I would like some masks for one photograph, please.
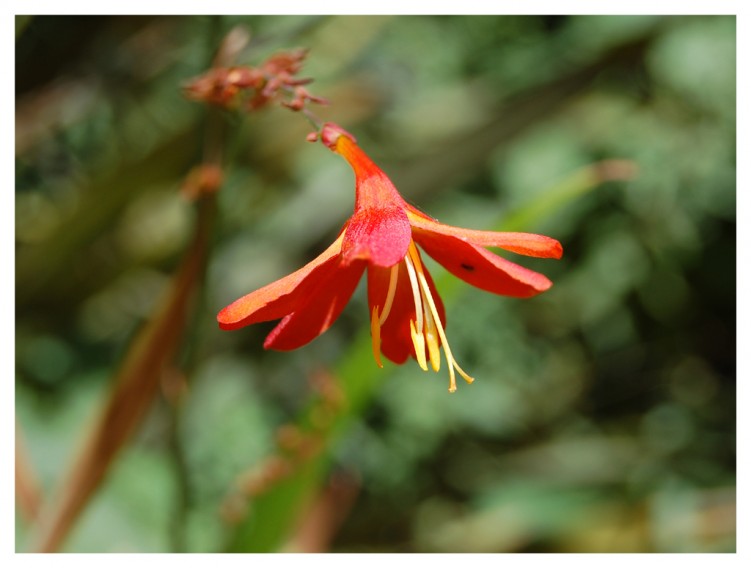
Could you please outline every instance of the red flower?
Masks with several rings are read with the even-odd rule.
[[[416,244],[452,273],[472,285],[495,294],[518,297],[530,297],[548,289],[553,283],[547,278],[488,251],[484,247],[496,247],[527,256],[561,258],[561,243],[551,238],[535,234],[468,230],[442,224],[406,203],[386,175],[357,145],[354,137],[336,125],[328,123],[323,126],[320,137],[324,144],[348,161],[356,174],[356,195],[354,212],[333,244],[319,256],[301,269],[235,301],[217,314],[221,329],[230,330],[263,321],[282,319],[264,341],[266,349],[291,350],[306,344],[328,329],[340,314],[367,268],[368,290],[373,351],[377,364],[382,367],[380,353],[399,365],[411,355],[425,371],[428,361],[436,372],[440,366],[440,346],[444,350],[450,377],[449,392],[456,390],[455,370],[468,382],[474,380],[456,363],[445,334],[445,310],[431,277],[423,264]]]

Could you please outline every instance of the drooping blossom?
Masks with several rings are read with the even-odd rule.
[[[458,364],[447,340],[445,309],[431,277],[422,260],[420,248],[454,275],[477,288],[500,295],[527,298],[547,290],[552,284],[548,278],[489,251],[485,247],[497,247],[520,255],[560,259],[563,249],[557,240],[537,234],[470,230],[442,224],[406,202],[383,171],[363,152],[352,135],[333,123],[326,123],[318,136],[326,146],[347,160],[356,175],[356,191],[354,211],[334,242],[319,256],[297,271],[235,301],[217,314],[221,329],[231,330],[259,322],[282,319],[265,339],[264,348],[285,351],[303,346],[327,330],[339,316],[366,270],[373,353],[377,364],[382,367],[381,354],[399,365],[412,356],[424,371],[430,365],[437,373],[441,364],[441,347],[446,359],[449,375],[449,392],[456,391],[456,372],[468,382],[474,381]]]

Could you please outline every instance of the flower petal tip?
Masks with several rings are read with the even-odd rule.
[[[220,311],[217,315],[217,321],[220,329],[225,330],[233,330],[242,327],[242,324],[235,319],[237,318],[233,318],[228,306]]]
[[[548,290],[553,286],[553,282],[542,274],[538,274],[539,278],[537,280],[533,285],[534,287],[530,289],[530,293],[528,297],[533,297],[539,294]]]
[[[552,246],[551,251],[551,258],[555,259],[559,259],[562,258],[563,254],[563,248],[560,242],[555,240],[555,244]]]

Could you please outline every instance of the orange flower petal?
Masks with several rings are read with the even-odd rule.
[[[267,337],[264,343],[264,348],[285,351],[295,349],[311,341],[327,330],[339,316],[351,297],[360,279],[365,268],[365,263],[357,263],[349,265],[340,265],[336,270],[329,273],[327,279],[322,281],[317,289],[309,294],[305,302],[292,313],[286,316],[272,331]]]
[[[388,317],[381,326],[381,352],[389,359],[395,363],[400,364],[404,363],[413,351],[409,327],[409,320],[415,318],[415,308],[408,276],[405,266],[402,262],[398,268],[398,276],[395,294]],[[368,267],[368,299],[371,312],[376,305],[382,313],[382,311],[389,285],[390,275],[390,268]]]
[[[346,229],[342,246],[342,256],[345,262],[352,262],[359,259],[366,260],[376,266],[389,267],[394,265],[404,258],[411,239],[411,228],[405,212],[401,207],[391,206],[382,206],[378,208],[372,207],[357,209],[351,218]]]
[[[484,249],[455,237],[442,235],[433,232],[415,231],[414,239],[428,254],[453,274],[470,284],[484,290],[501,295],[524,298],[533,296],[548,289],[553,284],[547,277],[518,265]]]
[[[421,233],[431,233],[459,239],[478,246],[487,247],[498,247],[515,253],[535,257],[560,259],[563,252],[561,244],[556,240],[546,236],[528,233],[483,231],[466,229],[443,224],[429,217],[423,213],[408,205],[408,216],[410,223],[415,231]]]
[[[295,311],[302,304],[306,302],[322,280],[327,280],[332,272],[337,269],[343,236],[340,236],[326,251],[299,270],[242,297],[221,310],[217,317],[220,328],[227,330],[237,329],[258,322],[279,319]]]

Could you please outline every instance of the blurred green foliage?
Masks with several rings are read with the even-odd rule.
[[[310,378],[345,361],[380,383],[327,452],[322,474],[348,487],[351,500],[321,502],[347,513],[316,541],[292,540],[288,547],[364,552],[641,551],[735,551],[735,257],[735,19],[731,17],[539,16],[231,17],[21,17],[16,24],[16,401],[18,427],[45,496],[55,487],[84,435],[131,337],[149,315],[189,239],[194,214],[177,189],[200,155],[205,108],[181,97],[180,85],[206,69],[220,38],[235,25],[247,26],[254,38],[239,62],[254,64],[276,50],[307,46],[311,50],[303,75],[315,78],[311,91],[332,101],[315,112],[348,128],[410,201],[445,223],[487,229],[506,217],[564,243],[562,261],[520,260],[554,280],[554,288],[531,301],[500,298],[451,281],[447,319],[453,352],[477,382],[449,396],[444,375],[425,374],[413,363],[376,370],[347,354],[369,322],[363,285],[336,325],[310,345],[291,353],[263,352],[262,342],[272,323],[225,334],[216,329],[215,313],[230,301],[301,266],[328,245],[352,209],[354,180],[346,164],[320,145],[305,144],[306,121],[277,107],[249,117],[226,113],[228,159],[205,298],[186,356],[187,391],[176,422],[183,457],[173,451],[174,407],[160,400],[87,508],[64,547],[71,551],[211,551],[224,549],[234,524],[221,512],[239,477],[273,453],[277,429],[295,419],[318,396]],[[551,194],[580,169],[605,159],[630,160],[639,170],[633,180],[612,182],[534,215],[512,217],[530,203]],[[29,525],[17,514],[17,548],[23,550]],[[270,492],[264,507],[291,511]]]

